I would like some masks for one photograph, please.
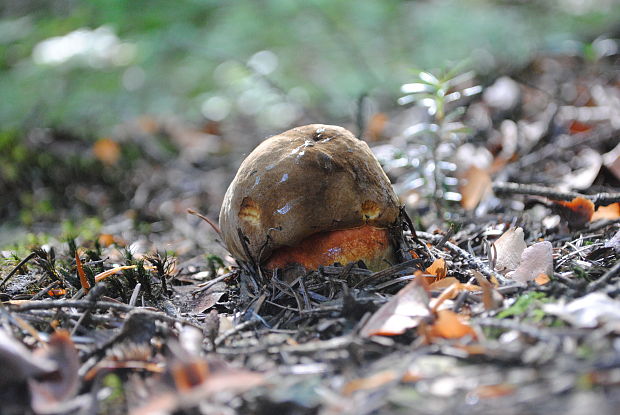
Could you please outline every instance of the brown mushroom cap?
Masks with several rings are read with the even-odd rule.
[[[367,144],[342,127],[317,124],[313,124],[292,129],[262,142],[242,163],[227,191],[221,208],[219,222],[225,244],[234,257],[243,261],[255,261],[262,264],[278,248],[295,246],[309,236],[321,232],[360,227],[366,225],[382,228],[394,226],[398,222],[399,210],[399,200],[382,168]],[[248,253],[241,242],[239,230],[246,238]]]

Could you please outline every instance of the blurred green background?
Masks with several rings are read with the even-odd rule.
[[[0,129],[22,131],[33,126],[62,128],[83,135],[108,134],[116,124],[146,114],[172,114],[194,121],[205,117],[220,121],[240,115],[254,119],[262,129],[281,129],[296,121],[309,107],[328,120],[339,120],[351,116],[352,105],[360,94],[373,93],[395,98],[400,84],[408,81],[411,68],[436,68],[466,59],[481,73],[488,73],[500,66],[518,67],[540,50],[575,48],[575,40],[587,41],[604,32],[619,28],[620,3],[616,1],[555,0],[537,1],[444,0],[428,1],[365,0],[263,0],[241,1],[189,0],[184,1],[154,0],[3,0],[0,4],[0,88],[3,103],[0,107]]]
[[[166,157],[178,156],[192,136],[188,134],[155,150],[137,145],[141,135],[122,147],[121,164],[106,163],[106,157],[115,157],[113,148],[102,147],[103,154],[93,156],[93,144],[102,138],[133,135],[122,127],[138,120],[142,132],[158,132],[157,120],[168,117],[210,136],[238,138],[194,154],[193,164],[207,169],[222,163],[236,164],[232,157],[208,166],[196,160],[198,154],[234,152],[237,146],[247,151],[258,139],[302,123],[317,122],[352,125],[360,96],[369,96],[382,112],[395,108],[400,85],[411,80],[413,68],[429,69],[446,68],[464,61],[477,72],[483,84],[504,73],[521,69],[538,53],[590,54],[594,40],[601,35],[614,36],[620,29],[620,2],[613,0],[511,0],[439,0],[417,1],[377,0],[182,0],[1,0],[0,9],[0,221],[31,225],[41,219],[58,220],[58,207],[87,206],[75,215],[98,215],[113,202],[134,197],[137,184],[138,159],[145,157],[150,165],[166,163]],[[129,173],[136,183],[124,184]]]

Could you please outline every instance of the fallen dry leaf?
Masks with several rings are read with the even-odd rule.
[[[0,368],[0,385],[20,382],[30,377],[34,377],[44,375],[53,372],[57,369],[57,364],[53,360],[40,356],[34,356],[29,349],[16,339],[7,331],[0,327]]]
[[[502,305],[503,298],[502,294],[496,290],[495,286],[490,282],[478,271],[474,270],[472,272],[474,275],[483,292],[482,296],[483,304],[486,310],[493,310],[498,308]]]
[[[493,243],[492,248],[494,250],[495,260],[495,269],[499,272],[516,270],[521,260],[521,255],[527,246],[524,239],[524,233],[522,228],[518,227],[516,228],[511,228],[505,232]]]
[[[376,311],[360,331],[361,337],[367,337],[375,335],[382,335],[389,336],[402,334],[408,329],[418,326],[420,322],[431,318],[431,312],[429,308],[429,298],[427,292],[422,285],[421,278],[417,277],[403,288],[386,303]]]
[[[553,275],[553,249],[551,243],[547,241],[539,242],[525,249],[522,254],[520,264],[516,270],[507,274],[507,277],[519,282],[525,282],[533,280],[540,274],[545,274],[549,276]]]
[[[593,214],[591,218],[591,221],[606,219],[611,220],[620,219],[620,203],[616,202],[606,206],[599,206]]]
[[[54,407],[71,398],[76,394],[78,388],[79,380],[78,372],[80,364],[78,352],[68,332],[64,331],[57,331],[52,336],[47,346],[43,348],[38,349],[34,354],[39,357],[55,362],[57,366],[57,370],[54,376],[41,377],[37,379],[30,379],[29,384],[31,395],[31,402],[33,410],[38,413],[54,413]]]
[[[448,288],[452,285],[456,283],[457,284],[453,299],[458,293],[464,291],[480,291],[481,287],[477,285],[466,283],[462,283],[454,277],[448,277],[432,283],[428,287],[429,290],[442,290]]]
[[[470,166],[460,178],[462,183],[459,188],[460,193],[462,194],[461,205],[465,210],[472,210],[476,208],[485,195],[487,195],[491,190],[492,181],[490,175],[487,170],[482,169],[475,166]]]
[[[444,258],[437,258],[426,270],[426,273],[438,277],[431,280],[436,281],[445,278],[447,274],[447,266]]]
[[[540,274],[533,280],[539,285],[544,285],[550,282],[550,277],[546,274]]]
[[[428,337],[433,338],[438,337],[448,339],[458,339],[466,336],[470,336],[475,339],[476,335],[472,327],[466,323],[466,319],[462,316],[450,310],[439,310],[437,313],[437,320],[428,328]]]

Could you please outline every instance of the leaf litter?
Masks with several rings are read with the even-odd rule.
[[[406,250],[412,258],[375,274],[360,264],[327,266],[286,279],[226,259],[203,254],[204,235],[189,218],[178,218],[184,207],[160,203],[174,230],[145,236],[129,232],[122,214],[102,229],[100,241],[80,240],[81,247],[55,242],[57,253],[39,248],[21,259],[4,252],[1,261],[0,364],[15,375],[0,374],[2,413],[267,413],[412,413],[434,414],[451,413],[577,413],[575,408],[594,407],[599,414],[612,414],[619,401],[618,300],[620,294],[617,153],[617,128],[609,118],[584,119],[581,102],[551,99],[552,94],[568,90],[578,81],[585,86],[589,111],[616,109],[614,100],[601,101],[599,90],[618,95],[618,83],[596,76],[596,71],[610,71],[612,57],[595,65],[573,57],[538,57],[528,70],[500,78],[483,94],[452,103],[464,110],[463,123],[477,132],[467,143],[452,141],[451,146],[469,146],[478,161],[462,166],[457,158],[426,160],[428,150],[398,133],[418,128],[415,120],[382,114],[373,119],[372,138],[389,138],[377,151],[380,156],[396,149],[408,159],[389,159],[384,169],[409,196],[406,204],[417,228],[406,231]],[[459,174],[444,173],[445,187],[460,183],[449,191],[427,189],[411,160],[418,158],[423,166],[437,166]],[[177,182],[183,169],[170,164],[177,176],[167,178],[156,172],[141,183],[135,198],[145,197],[167,181]],[[116,138],[101,142],[96,155],[107,164],[117,163]],[[156,249],[176,242],[177,259]],[[437,205],[455,226],[450,229],[437,216]],[[176,184],[155,198],[173,199]],[[197,183],[192,170],[184,186]],[[569,69],[558,74],[551,69],[561,64]],[[438,78],[424,73],[425,82],[439,82]]]

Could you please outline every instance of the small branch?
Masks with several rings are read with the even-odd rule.
[[[91,309],[108,310],[112,309],[124,312],[129,312],[138,309],[145,313],[149,313],[153,318],[170,323],[178,322],[186,325],[190,325],[201,329],[201,327],[189,321],[179,318],[169,316],[161,312],[139,307],[134,307],[126,304],[102,301],[94,302],[84,300],[80,301],[72,300],[56,300],[54,301],[33,301],[18,305],[8,305],[10,311],[21,312],[32,310],[43,310],[70,307],[80,309]]]
[[[587,195],[576,192],[564,192],[554,189],[537,185],[528,184],[508,183],[494,183],[493,188],[494,192],[499,195],[521,194],[535,196],[541,196],[556,200],[562,200],[569,201],[577,197],[580,197],[591,200],[596,206],[604,205],[608,205],[616,202],[620,202],[620,193],[599,193],[591,195]]]

